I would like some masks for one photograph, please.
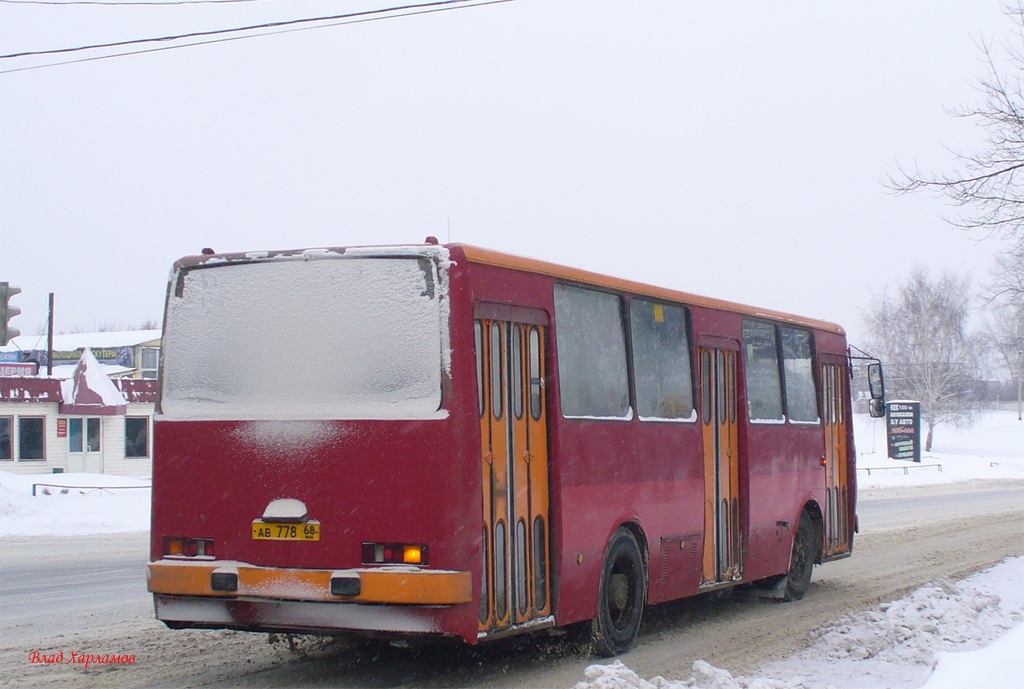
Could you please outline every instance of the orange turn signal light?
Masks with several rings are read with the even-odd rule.
[[[406,564],[427,566],[429,558],[429,546],[424,544],[383,543],[363,542],[361,548],[363,564]]]

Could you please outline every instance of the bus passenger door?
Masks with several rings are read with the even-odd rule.
[[[549,491],[546,416],[543,373],[545,369],[545,326],[501,320],[477,319],[476,326],[478,391],[482,441],[483,499],[483,535],[484,543],[480,625],[481,631],[494,631],[550,615],[549,550]]]
[[[704,452],[704,540],[702,586],[742,579],[741,519],[737,411],[737,352],[729,349],[699,347],[701,412]]]
[[[850,551],[849,506],[849,472],[847,438],[848,411],[847,406],[849,380],[846,365],[825,363],[821,367],[822,408],[825,448],[824,458],[826,498],[824,508],[824,520],[825,536],[823,546],[823,558]]]

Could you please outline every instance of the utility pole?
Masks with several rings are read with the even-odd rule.
[[[52,376],[53,348],[54,314],[54,293],[49,293],[48,306],[48,314],[47,351],[47,377]]]

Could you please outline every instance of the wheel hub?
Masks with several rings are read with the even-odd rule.
[[[629,584],[626,575],[622,573],[613,574],[609,583],[609,604],[610,608],[618,613],[624,610],[628,606],[629,588]]]

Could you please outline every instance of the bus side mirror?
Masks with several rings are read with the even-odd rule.
[[[880,363],[873,363],[868,365],[868,379],[870,395],[869,409],[869,413],[872,418],[880,418],[885,416],[885,401],[884,380]]]

